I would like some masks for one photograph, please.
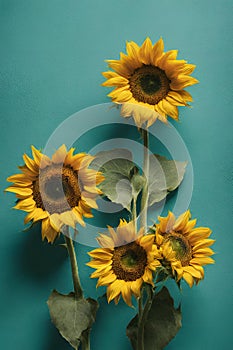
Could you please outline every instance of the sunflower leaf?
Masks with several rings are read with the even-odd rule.
[[[183,179],[187,163],[188,162],[183,162],[179,161],[169,160],[165,157],[158,155],[150,155],[149,172],[149,196],[148,205],[150,206],[157,202],[159,202],[165,198],[169,192],[173,191],[179,186]]]
[[[82,337],[84,337],[87,330],[91,328],[92,325],[95,320],[96,314],[98,307],[97,301],[90,298],[86,299],[82,298],[76,300],[74,293],[66,295],[61,294],[54,290],[51,294],[47,302],[49,308],[51,319],[53,323],[61,334],[63,338],[65,338],[74,349],[78,349],[81,341]]]
[[[179,306],[176,310],[174,303],[166,287],[163,287],[159,293],[154,296],[151,307],[145,322],[144,335],[144,346],[146,350],[162,350],[175,336],[181,327],[181,311]],[[127,335],[131,342],[133,349],[137,349],[138,318],[137,314],[130,322],[127,327]]]
[[[105,196],[110,200],[115,203],[120,204],[125,208],[130,211],[132,199],[137,197],[141,190],[144,182],[143,177],[139,174],[138,169],[135,165],[132,160],[132,153],[125,149],[113,149],[115,150],[99,152],[95,157],[94,161],[91,163],[90,167],[103,173],[105,179],[99,186]]]

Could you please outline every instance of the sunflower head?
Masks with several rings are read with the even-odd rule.
[[[87,168],[93,159],[93,157],[84,153],[73,154],[75,149],[72,147],[68,152],[64,144],[54,153],[51,159],[32,146],[32,152],[33,158],[29,158],[25,153],[23,157],[25,164],[20,167],[21,174],[10,176],[7,180],[15,184],[5,190],[15,193],[18,201],[14,208],[23,210],[28,213],[24,223],[42,221],[42,239],[47,238],[48,242],[53,242],[58,235],[64,225],[75,227],[77,223],[84,225],[83,217],[92,217],[91,208],[97,208],[96,197],[101,192],[96,186],[103,180],[103,176],[94,170]]]
[[[147,37],[140,48],[134,41],[126,42],[126,48],[127,54],[120,53],[120,60],[107,60],[108,64],[112,71],[102,72],[106,80],[102,85],[109,87],[114,87],[114,90],[107,95],[115,102],[122,105],[121,114],[125,117],[133,116],[138,127],[141,127],[146,121],[148,126],[152,125],[157,119],[167,123],[167,115],[178,121],[178,106],[188,106],[188,102],[192,101],[191,95],[183,89],[189,86],[197,83],[199,81],[189,75],[195,70],[195,65],[189,64],[184,60],[177,60],[177,50],[172,50],[164,53],[164,44],[162,38],[153,45],[150,39]]]
[[[101,247],[88,253],[92,259],[87,265],[95,269],[91,276],[93,278],[98,278],[97,286],[107,286],[107,298],[109,303],[113,299],[117,304],[121,295],[126,303],[130,306],[132,305],[131,299],[132,295],[139,297],[143,282],[153,285],[153,273],[160,264],[158,260],[160,256],[158,249],[154,244],[154,235],[143,235],[143,228],[136,234],[134,223],[121,220],[116,232],[112,227],[108,227],[110,235],[101,234],[98,240]]]
[[[186,211],[176,219],[173,213],[169,212],[168,217],[159,217],[159,222],[155,227],[155,244],[160,249],[162,256],[162,263],[168,270],[170,269],[172,274],[178,282],[182,278],[192,287],[194,282],[198,283],[202,279],[204,278],[204,274],[203,265],[214,263],[214,261],[210,256],[214,254],[214,253],[210,247],[214,242],[214,240],[208,238],[212,231],[206,227],[195,227],[196,223],[196,220],[190,220],[191,216],[190,211]]]

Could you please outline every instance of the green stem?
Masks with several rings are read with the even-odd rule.
[[[81,337],[82,350],[90,350],[90,329],[88,329],[84,331]]]
[[[149,134],[147,129],[142,129],[143,140],[144,150],[143,170],[143,172],[146,180],[145,185],[142,192],[141,207],[141,227],[147,228],[147,218],[148,198],[148,189],[149,169]]]
[[[147,299],[144,308],[143,308],[142,304],[143,292],[143,288],[141,294],[141,295],[138,302],[139,313],[138,314],[138,329],[137,346],[137,350],[144,350],[144,333],[145,323],[147,319],[147,317],[151,307],[153,295],[153,293],[152,289],[150,285],[146,285],[147,295]],[[140,304],[141,302],[141,306]]]
[[[73,283],[75,295],[76,298],[79,299],[83,297],[83,291],[81,285],[79,276],[78,267],[75,250],[74,247],[73,242],[69,235],[69,229],[70,228],[66,227],[66,232],[64,236],[66,244],[70,259],[72,274]]]
[[[83,298],[83,292],[79,276],[78,267],[73,241],[70,237],[69,232],[69,228],[70,227],[66,226],[64,236],[66,244],[70,259],[72,275],[75,297],[77,300]],[[90,329],[86,329],[88,330],[84,331],[81,338],[82,350],[90,350]],[[77,349],[78,350],[79,349],[79,345]]]
[[[132,220],[134,224],[135,230],[136,233],[137,231],[137,198],[136,200],[135,195],[133,199],[132,214]]]

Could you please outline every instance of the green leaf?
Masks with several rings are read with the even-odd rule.
[[[145,323],[144,334],[144,346],[145,350],[162,350],[175,336],[181,327],[181,311],[179,306],[176,310],[174,303],[166,287],[163,287],[159,293],[154,296],[150,310],[147,319]],[[133,349],[137,350],[138,315],[133,318],[127,327],[127,335],[130,339]]]
[[[76,299],[73,292],[67,295],[60,294],[55,289],[51,294],[47,302],[49,308],[51,319],[63,338],[65,338],[74,349],[78,349],[80,343],[81,337],[85,335],[85,331],[90,328],[95,320],[96,314],[98,307],[98,302],[90,298],[86,299],[82,298]]]
[[[183,179],[187,162],[183,162],[171,160],[169,160],[165,157],[158,155],[150,155],[149,172],[149,196],[148,205],[150,206],[157,202],[159,202],[166,197],[168,193],[176,189],[180,184]]]
[[[105,177],[105,179],[99,186],[105,196],[113,202],[120,204],[125,208],[130,211],[132,199],[136,196],[137,197],[141,190],[144,182],[143,177],[139,175],[138,170],[132,160],[132,153],[125,149],[115,149],[111,151],[107,151],[99,152],[96,156],[90,167],[97,170],[102,172]]]

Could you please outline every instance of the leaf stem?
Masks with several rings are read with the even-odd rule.
[[[72,275],[74,290],[76,298],[79,299],[83,297],[83,291],[81,285],[79,276],[78,267],[75,250],[74,248],[73,241],[70,237],[69,232],[69,228],[70,227],[66,226],[66,231],[64,235],[65,240],[66,244],[70,259]]]
[[[148,189],[149,169],[149,134],[147,129],[141,129],[143,138],[144,152],[143,167],[143,171],[145,178],[145,184],[142,191],[141,206],[141,227],[147,228],[147,218],[148,198]]]

